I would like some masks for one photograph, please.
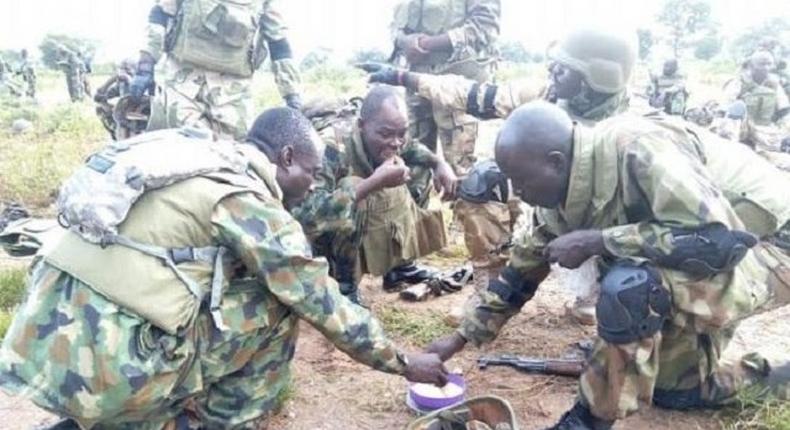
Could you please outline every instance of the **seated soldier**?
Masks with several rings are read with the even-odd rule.
[[[747,203],[737,213],[725,195],[734,191],[744,198],[760,184],[735,185],[729,172],[714,176],[705,164],[710,146],[703,144],[697,134],[663,115],[652,120],[628,115],[605,120],[592,129],[573,123],[563,110],[541,101],[523,106],[512,113],[501,130],[495,150],[498,165],[512,182],[515,193],[528,203],[538,207],[532,229],[517,232],[510,262],[497,279],[492,281],[476,307],[470,307],[457,333],[432,343],[427,349],[447,360],[469,342],[477,346],[494,339],[505,323],[534,295],[553,263],[572,268],[595,256],[602,271],[601,295],[597,305],[598,338],[580,382],[579,401],[552,429],[567,430],[602,430],[611,428],[614,422],[637,410],[641,402],[676,409],[714,407],[732,399],[744,387],[759,383],[772,388],[777,395],[788,396],[789,363],[775,368],[757,354],[747,354],[737,365],[725,365],[719,359],[740,320],[776,305],[785,305],[790,299],[789,256],[768,240],[759,241],[746,231],[739,217],[749,213]],[[763,224],[769,238],[783,221]],[[737,156],[727,150],[715,157]],[[716,159],[716,169],[722,169],[721,159]],[[786,182],[780,174],[774,179]]]
[[[323,169],[319,172],[316,185],[303,203],[292,212],[301,223],[317,254],[327,257],[334,277],[338,280],[342,291],[354,301],[358,300],[357,286],[360,272],[384,276],[383,283],[385,290],[395,290],[405,283],[417,283],[428,279],[432,274],[414,263],[415,259],[441,249],[447,244],[441,211],[421,209],[409,195],[407,183],[411,166],[419,165],[433,170],[436,188],[450,198],[454,192],[456,178],[450,166],[438,155],[416,142],[403,152],[408,125],[406,104],[397,89],[381,84],[371,89],[363,102],[358,116],[334,124],[322,132],[326,146]]]
[[[685,87],[685,76],[678,72],[678,60],[673,58],[664,61],[661,74],[657,75],[651,75],[648,91],[649,102],[652,107],[659,109],[670,115],[683,115],[686,109],[686,102],[688,98],[688,93]]]
[[[111,145],[95,155],[63,186],[59,198],[60,222],[72,226],[58,240],[45,246],[31,268],[28,295],[16,314],[0,349],[0,387],[29,397],[39,406],[66,418],[55,429],[257,428],[278,404],[278,399],[288,386],[300,319],[310,323],[349,356],[370,367],[417,381],[445,384],[447,374],[437,356],[422,354],[404,356],[366,309],[355,305],[340,294],[324,259],[314,258],[300,226],[287,210],[304,198],[322,161],[321,140],[307,119],[293,109],[279,108],[264,112],[254,123],[244,144],[214,140],[191,129],[158,131]]]

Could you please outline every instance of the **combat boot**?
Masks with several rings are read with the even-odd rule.
[[[577,402],[572,409],[565,413],[561,418],[557,424],[546,430],[608,430],[612,428],[614,421],[605,421],[594,416],[588,408],[579,402]]]
[[[416,284],[433,279],[436,275],[435,271],[419,266],[413,262],[408,262],[392,269],[383,276],[383,287],[386,292],[396,292],[400,290],[405,286],[411,284]]]

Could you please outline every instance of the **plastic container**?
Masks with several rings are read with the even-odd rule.
[[[462,401],[465,399],[466,386],[462,375],[458,374],[450,374],[448,377],[448,383],[453,383],[461,388],[461,394],[454,396],[440,396],[436,397],[419,394],[415,388],[419,384],[411,384],[409,388],[407,403],[411,403],[419,412],[427,412],[453,405]]]

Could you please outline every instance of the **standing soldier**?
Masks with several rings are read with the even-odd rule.
[[[36,90],[36,81],[37,77],[33,65],[28,56],[28,52],[25,48],[20,51],[21,60],[16,73],[22,76],[22,78],[26,84],[26,88],[25,92],[28,97],[35,98]]]
[[[665,61],[663,65],[661,74],[657,75],[651,75],[650,84],[648,91],[649,102],[652,107],[659,109],[670,115],[683,115],[685,111],[688,94],[685,87],[685,76],[678,71],[678,60],[673,58]]]
[[[70,98],[72,102],[77,102],[83,100],[84,96],[84,84],[82,78],[82,72],[84,65],[75,52],[63,45],[59,44],[56,48],[57,58],[57,65],[65,74],[67,86]]]
[[[149,130],[189,125],[209,129],[222,138],[244,138],[252,109],[251,87],[253,74],[267,58],[271,58],[271,68],[280,93],[289,107],[301,109],[300,77],[292,58],[291,48],[285,33],[286,27],[280,12],[279,0],[250,0],[241,2],[226,0],[157,0],[149,15],[148,42],[141,52],[136,75],[131,89],[133,97],[140,98],[146,91],[153,92],[156,75],[156,93],[153,101]],[[164,58],[158,65],[154,75],[154,66],[164,53]]]
[[[404,60],[410,71],[435,75],[454,74],[479,82],[489,81],[497,56],[495,42],[500,32],[500,0],[404,0],[396,7],[393,25],[395,57]],[[413,91],[409,91],[408,99],[410,135],[435,152],[443,149],[445,158],[459,175],[464,175],[474,163],[474,147],[478,132],[475,118],[461,111],[456,111],[439,105]],[[427,202],[430,172],[423,169],[414,169],[410,189],[416,200],[422,205]]]
[[[372,66],[371,81],[405,86],[418,95],[443,108],[467,113],[482,119],[504,118],[521,105],[537,99],[542,99],[555,103],[579,123],[590,125],[625,111],[628,107],[627,85],[636,59],[636,35],[593,28],[581,28],[570,33],[550,51],[550,84],[544,85],[518,80],[498,85],[478,82],[458,76],[435,76]],[[477,288],[483,287],[491,276],[495,277],[508,257],[500,251],[508,241],[518,212],[511,209],[514,205],[486,198],[482,202],[469,195],[464,190],[479,190],[480,194],[500,195],[504,193],[491,193],[499,181],[497,173],[481,171],[459,185],[458,194],[461,199],[457,203],[459,215],[465,229],[465,241],[475,268],[475,283]],[[566,281],[578,294],[575,302],[568,305],[569,313],[582,324],[595,324],[594,304],[597,297],[595,264],[588,262],[579,270],[573,271]],[[482,177],[490,179],[481,184],[470,183]]]

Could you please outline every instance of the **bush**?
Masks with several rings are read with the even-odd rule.
[[[4,336],[11,322],[13,314],[13,310],[22,300],[25,292],[26,282],[26,271],[23,269],[11,269],[0,272],[0,339]]]

